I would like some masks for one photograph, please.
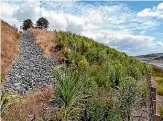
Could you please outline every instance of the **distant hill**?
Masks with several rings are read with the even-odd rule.
[[[159,56],[161,57],[157,57],[152,60],[163,60],[163,56]]]
[[[154,54],[141,55],[135,57],[137,57],[144,58],[142,57],[147,58],[154,58],[158,57],[163,56],[163,53],[152,53]]]
[[[141,55],[133,57],[141,61],[153,64],[153,65],[162,69],[163,69],[163,53],[155,53],[153,54]]]
[[[142,55],[136,56],[134,57],[140,60],[143,60],[151,62],[156,61],[163,61],[163,53],[155,53],[153,54]]]

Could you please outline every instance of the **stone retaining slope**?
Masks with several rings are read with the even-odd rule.
[[[30,31],[26,31],[21,34],[20,47],[20,51],[19,56],[15,59],[14,63],[11,68],[11,70],[7,73],[6,78],[5,91],[12,89],[13,91],[23,95],[24,94],[28,91],[37,89],[43,86],[51,86],[54,84],[53,81],[52,69],[56,63],[57,61],[54,59],[45,56],[42,49],[41,50],[40,46],[35,43],[35,38],[31,32]]]

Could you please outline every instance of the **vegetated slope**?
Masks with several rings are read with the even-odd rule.
[[[137,114],[141,114],[144,110],[148,112],[149,109],[147,109],[141,105],[142,109],[133,108],[138,106],[141,102],[139,96],[143,99],[147,99],[149,98],[141,93],[146,94],[145,90],[149,90],[147,88],[145,79],[143,77],[151,70],[151,66],[147,64],[141,62],[129,56],[114,49],[99,43],[89,38],[71,33],[72,32],[64,32],[60,31],[56,33],[56,50],[59,50],[59,54],[65,58],[66,58],[65,63],[66,61],[67,66],[78,74],[82,76],[82,81],[79,87],[84,88],[83,94],[87,95],[91,95],[91,97],[86,103],[85,111],[89,115],[90,119],[97,120],[104,120],[103,116],[109,114],[105,117],[110,121],[115,120],[115,117],[119,117],[121,115],[123,120],[125,121],[131,117],[137,116]],[[117,112],[121,110],[130,112],[130,116],[128,117],[124,112],[120,115]],[[120,107],[116,108],[115,113],[112,109],[116,107],[109,105],[112,104],[118,104],[119,102]],[[149,116],[147,112],[147,115],[143,114],[143,116],[149,120]],[[145,105],[148,105],[147,102],[144,102]],[[116,120],[119,121],[122,119],[120,118]],[[129,106],[128,110],[125,108]],[[67,88],[70,89],[67,84]],[[112,107],[111,111],[109,107]],[[136,113],[132,112],[133,111],[138,112]],[[86,115],[82,117],[87,117]],[[112,97],[111,95],[115,95]]]
[[[74,68],[80,72],[87,72],[87,71],[91,72],[106,66],[109,62],[112,67],[114,75],[117,75],[116,73],[120,73],[122,74],[118,74],[122,76],[127,75],[133,77],[137,79],[141,77],[145,74],[148,69],[148,65],[141,62],[133,58],[128,56],[124,53],[122,53],[116,50],[104,45],[97,42],[92,39],[82,36],[74,34],[70,32],[61,32],[63,31],[55,32],[38,29],[30,29],[30,30],[34,35],[36,39],[36,43],[40,45],[40,46],[43,50],[46,55],[50,56],[57,55],[54,57],[57,57],[59,61],[60,58],[68,65]],[[89,70],[92,69],[91,71]]]
[[[125,76],[130,76],[136,79],[138,79],[142,77],[146,73],[148,69],[148,65],[128,56],[124,53],[122,53],[116,50],[104,45],[97,42],[92,39],[82,36],[74,34],[70,32],[65,32],[59,31],[61,32],[56,32],[56,42],[57,40],[56,46],[57,44],[56,49],[61,51],[60,52],[60,56],[64,56],[67,60],[66,61],[68,65],[77,69],[82,72],[88,72],[85,70],[89,70],[89,73],[96,71],[97,71],[97,75],[101,75],[102,78],[103,76],[102,72],[99,71],[103,71],[105,67],[106,68],[110,68],[110,76],[112,75],[115,79],[112,80],[113,82],[120,81],[120,77],[121,78]],[[104,77],[107,81],[108,76]],[[101,76],[97,77],[100,78],[100,77]],[[99,79],[102,80],[102,79],[103,78]],[[111,78],[113,77],[108,77]]]
[[[10,68],[12,64],[13,61],[18,54],[19,52],[19,34],[17,30],[15,30],[17,29],[11,26],[7,23],[2,20],[1,21],[1,75],[3,79]]]
[[[55,107],[56,111],[53,111],[53,116],[56,115],[57,120],[68,119],[68,120],[81,118],[84,120],[90,119],[91,120],[105,120],[112,121],[117,119],[117,121],[126,120],[135,115],[131,115],[131,111],[135,111],[138,105],[141,107],[138,111],[140,112],[144,111],[142,104],[147,105],[146,100],[149,97],[145,95],[147,86],[146,87],[145,83],[140,84],[138,83],[144,81],[140,79],[151,69],[150,65],[143,63],[116,50],[104,45],[97,42],[89,38],[71,33],[72,32],[66,32],[58,31],[58,32],[51,33],[55,35],[53,40],[54,44],[51,51],[52,55],[56,53],[58,56],[63,58],[63,63],[64,61],[68,68],[67,71],[70,75],[65,74],[61,71],[58,75],[54,73],[54,76],[59,77],[54,81],[57,81],[56,86],[53,87],[54,91],[54,99]],[[43,53],[44,49],[37,50],[35,39],[32,34],[28,31],[23,33],[21,45],[23,54],[20,59],[22,61],[17,62],[15,65],[18,70],[19,74],[15,79],[13,79],[11,73],[9,76],[11,80],[16,80],[19,84],[21,78],[20,86],[24,88],[27,83],[28,84],[27,91],[33,89],[41,81],[37,79],[45,79],[47,71],[40,71],[40,67],[48,65],[49,61],[45,61],[48,63],[41,62],[47,59],[41,58],[44,57]],[[49,43],[44,41],[47,40],[48,42],[45,31],[40,30],[45,35],[41,41],[43,41],[47,44]],[[25,115],[21,111],[16,114],[24,115],[27,120],[29,115]],[[51,70],[56,65],[56,63],[52,66],[50,66]],[[17,68],[17,64],[24,68]],[[24,76],[28,76],[29,78],[24,79],[23,75]],[[9,107],[14,111],[15,107]],[[11,70],[14,75],[15,70]],[[16,83],[15,88],[19,87]],[[41,110],[44,111],[45,107]],[[28,65],[28,70],[23,67],[27,68]],[[22,71],[24,69],[27,72]],[[147,120],[149,117],[147,114]],[[17,120],[17,116],[15,116],[16,120]],[[67,113],[62,113],[62,111]],[[34,83],[31,81],[34,80]],[[38,37],[40,36],[38,33]],[[139,102],[143,100],[143,102]],[[44,112],[41,114],[45,114]],[[140,80],[142,81],[135,81]]]

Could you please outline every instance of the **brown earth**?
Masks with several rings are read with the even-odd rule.
[[[11,26],[7,23],[2,20],[1,21],[1,73],[2,79],[3,79],[10,68],[13,62],[13,61],[18,54],[19,52],[19,47],[20,35],[16,28],[15,28]]]
[[[52,56],[54,51],[55,45],[56,45],[55,42],[56,35],[55,37],[55,32],[51,31],[43,30],[39,29],[35,29],[31,28],[30,30],[34,35],[36,38],[36,43],[40,45],[40,46],[43,50],[45,55],[50,56]]]
[[[19,50],[20,34],[17,30],[17,29],[13,27],[7,23],[2,20],[1,21],[1,74],[2,78],[5,78],[6,73],[7,73],[11,66],[15,57],[19,54]],[[55,46],[55,41],[56,35],[55,37],[55,32],[51,31],[44,30],[31,28],[30,31],[32,32],[36,39],[36,43],[43,49],[45,55],[50,56],[52,56],[54,52]]]
[[[62,63],[65,59],[66,61],[66,58],[61,54],[59,50],[56,49],[56,35],[55,31],[49,31],[36,28],[30,28],[31,33],[32,32],[36,39],[36,43],[43,49],[45,55],[50,57],[54,57],[58,60],[57,61]]]

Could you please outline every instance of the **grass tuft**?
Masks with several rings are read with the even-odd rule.
[[[157,92],[159,95],[163,95],[163,78],[161,77],[156,77],[157,85],[156,89],[157,87]]]

